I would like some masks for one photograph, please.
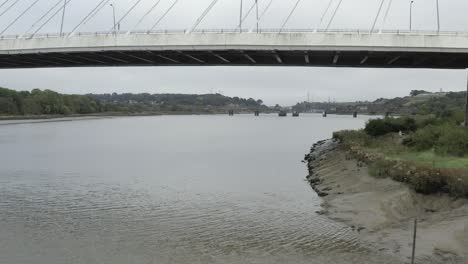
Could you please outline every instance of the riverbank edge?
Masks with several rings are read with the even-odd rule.
[[[212,113],[200,112],[152,112],[134,113],[112,112],[107,112],[103,113],[84,114],[62,115],[33,115],[21,116],[23,115],[15,116],[0,116],[0,121],[10,121],[33,120],[46,120],[61,119],[68,118],[66,119],[79,118],[95,118],[124,117],[128,117],[151,116],[176,115],[211,115],[224,114],[224,112],[216,112]]]
[[[318,188],[323,181],[323,179],[319,177],[315,172],[316,162],[321,159],[323,160],[323,155],[334,150],[338,147],[338,141],[331,139],[323,140],[317,142],[313,144],[310,150],[310,153],[305,155],[304,160],[306,161],[308,172],[308,174],[306,178],[312,189],[316,192],[319,197],[323,197],[328,196],[327,190],[322,190]]]
[[[369,175],[366,164],[352,158],[336,139],[329,139],[317,142],[312,147],[310,153],[306,154],[304,159],[307,165],[308,171],[307,180],[312,188],[323,200],[322,210],[317,212],[329,218],[343,223],[358,231],[363,240],[375,246],[378,251],[391,254],[399,257],[404,261],[408,261],[409,252],[411,223],[414,218],[420,218],[423,222],[422,232],[429,231],[420,240],[425,240],[416,256],[425,261],[433,261],[433,263],[468,263],[468,222],[468,199],[456,199],[443,194],[431,195],[418,194],[405,185],[390,179],[378,179]],[[364,197],[369,198],[368,194],[369,190],[365,191],[356,188],[352,190],[339,185],[350,184],[344,180],[351,171],[348,164],[353,164],[355,171],[363,177],[367,177],[370,183],[379,182],[380,187],[387,185],[393,194],[389,196],[396,201],[392,201],[388,203],[392,208],[378,208],[367,204],[363,205],[358,203]],[[386,215],[390,211],[394,210],[395,203],[402,203],[401,207],[409,206],[400,197],[394,199],[397,196],[403,196],[414,203],[410,209],[415,211],[412,215],[395,217]],[[425,243],[437,239],[440,232],[455,234],[443,238],[445,244],[441,246],[435,243]],[[338,167],[334,173],[333,179],[328,178],[330,172],[326,170],[333,166]],[[446,226],[447,222],[452,224],[449,231],[440,226]],[[377,224],[369,224],[373,221],[378,222],[379,218],[386,219]],[[330,157],[340,165],[330,164]],[[370,219],[362,218],[370,212]],[[362,182],[353,182],[352,185],[360,185]],[[436,205],[431,209],[431,203]],[[377,208],[377,212],[372,211]],[[385,207],[380,204],[379,207]]]
[[[0,121],[6,121],[1,123],[0,125],[6,125],[17,124],[32,123],[51,122],[74,121],[84,120],[101,119],[109,118],[126,117],[134,117],[167,116],[179,116],[190,115],[194,116],[205,115],[223,115],[227,113],[223,112],[215,112],[211,113],[201,112],[166,112],[162,113],[160,112],[154,113],[150,112],[140,113],[129,113],[111,112],[106,113],[86,114],[62,115],[43,115],[21,116],[0,116]],[[251,114],[254,112],[240,112],[239,114]]]

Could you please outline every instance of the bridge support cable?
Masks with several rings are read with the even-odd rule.
[[[0,8],[1,8],[11,0],[5,0],[1,5],[0,3]]]
[[[437,24],[437,33],[441,32],[440,31],[440,19],[439,4],[439,0],[436,0],[436,8]]]
[[[27,34],[40,22],[52,12],[62,1],[63,0],[59,0],[50,8],[38,19],[34,22],[31,26],[23,35]]]
[[[270,1],[265,8],[261,13],[259,17],[259,20],[261,20],[261,19],[269,9],[271,6],[273,2],[273,0],[270,0]]]
[[[9,24],[0,32],[0,35],[2,35],[12,26],[22,17],[32,8],[40,1],[38,0],[36,0],[31,4],[19,15]]]
[[[242,55],[253,64],[256,64],[257,63],[255,59],[253,59],[250,55],[245,53],[244,51],[240,51],[241,56]]]
[[[175,0],[173,3],[164,13],[156,22],[150,29],[150,31],[154,30],[154,29],[167,15],[174,7],[178,2],[180,0]]]
[[[240,22],[240,23],[237,28],[239,29],[250,14],[255,7],[256,3],[255,1],[248,10],[246,14],[244,16]]]
[[[123,20],[140,4],[142,0],[139,0],[135,2],[131,8],[129,8],[125,14],[116,22],[116,25],[120,25]],[[114,30],[115,32],[115,27],[113,27],[108,31],[112,32]]]
[[[387,63],[387,65],[391,65],[401,58],[400,56],[395,56],[394,58],[390,59]]]
[[[338,61],[340,56],[338,52],[337,54],[334,55],[333,61],[333,65],[336,65]]]
[[[281,57],[275,52],[273,52],[273,55],[277,61],[278,64],[283,64],[283,61]]]
[[[148,10],[139,20],[131,29],[127,31],[127,34],[129,34],[137,28],[149,14],[153,12],[158,5],[160,4],[161,0],[159,0],[149,9]]]
[[[369,56],[365,56],[360,62],[361,66],[362,65],[367,62],[367,61],[369,58]]]
[[[53,13],[52,16],[51,16],[39,27],[31,34],[30,38],[31,38],[36,34],[46,25],[61,11],[63,7],[61,8],[60,8]],[[67,3],[66,4],[70,3],[73,0],[67,0]]]
[[[258,0],[255,0],[256,12],[256,32],[259,33],[259,13],[258,4]]]
[[[388,15],[392,5],[393,0],[389,0],[389,3],[386,10],[385,15],[383,20],[382,25],[379,31],[380,34],[383,30],[383,29],[385,26]]]
[[[194,31],[203,20],[206,16],[216,4],[219,1],[217,0],[213,0],[208,7],[207,7],[188,32],[189,33]]]
[[[294,13],[298,6],[301,1],[302,0],[297,0],[293,8],[290,12],[286,19],[282,25],[279,31],[280,34],[288,22],[291,17]]]
[[[196,57],[189,54],[185,53],[181,51],[177,51],[178,54],[179,52],[179,54],[191,59],[199,63],[203,64],[207,63],[206,62]]]
[[[2,12],[0,13],[0,17],[2,16],[14,7],[20,0],[17,0],[14,2],[9,6]]]
[[[333,0],[329,0],[328,4],[322,15],[320,20],[315,29],[315,31],[317,31],[319,27],[320,27],[323,22],[324,19],[326,15],[330,9],[331,6],[333,2]]]
[[[63,32],[64,23],[65,19],[66,7],[66,0],[64,0],[64,2],[62,16],[60,30],[60,36],[62,36]]]
[[[310,64],[310,57],[307,51],[304,53],[304,59],[306,64]]]
[[[98,10],[101,6],[101,5],[105,5],[111,0],[101,0],[84,18],[80,21],[78,25],[76,25],[68,36],[73,36],[75,33],[85,21],[87,21],[89,17],[93,15],[97,9]]]
[[[239,23],[239,32],[242,33],[242,26],[243,10],[243,0],[240,0],[240,8]]]
[[[326,28],[326,30],[327,32],[334,19],[340,7],[343,0],[340,0],[334,11],[332,16]]]
[[[263,17],[269,9],[271,6],[273,2],[273,0],[270,0],[270,2],[268,4],[263,10],[260,14],[258,18],[258,22],[260,23]],[[248,31],[251,32],[255,31],[254,30],[254,28],[252,28]]]
[[[383,5],[385,1],[386,0],[381,0],[381,2],[377,13],[375,18],[373,22],[373,24],[371,28],[370,33],[373,33],[374,30],[378,19],[382,10]]]
[[[83,25],[85,25],[95,17],[107,4],[108,2],[101,4],[101,6],[93,12],[92,13],[83,23]]]
[[[219,59],[225,63],[230,63],[232,62],[222,56],[213,52],[213,51],[208,52],[215,57]]]

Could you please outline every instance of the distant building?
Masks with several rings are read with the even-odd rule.
[[[360,106],[357,108],[361,111],[368,111],[368,106]]]
[[[433,93],[422,93],[415,96],[416,97],[423,98],[438,97],[442,97],[447,95],[447,93],[445,92],[437,92]]]

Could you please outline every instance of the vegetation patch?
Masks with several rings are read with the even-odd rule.
[[[411,120],[411,118],[391,118],[372,120],[368,122],[364,130],[335,132],[333,137],[341,142],[343,147],[357,160],[368,165],[370,174],[375,177],[385,178],[389,177],[397,181],[405,183],[412,187],[415,191],[426,194],[441,192],[447,193],[459,197],[468,197],[468,128],[458,126],[453,120],[442,121],[438,119]]]
[[[235,110],[239,112],[248,112],[257,111],[268,112],[269,108],[263,104],[262,100],[247,99],[236,97],[229,97],[218,94],[207,94],[203,95],[185,94],[129,94],[131,93],[119,94],[115,93],[107,94],[67,95],[48,90],[16,91],[0,87],[0,117],[4,118],[15,117],[37,117],[78,115],[108,113],[116,114],[117,113],[128,115],[137,114],[163,114],[224,113],[230,110]]]

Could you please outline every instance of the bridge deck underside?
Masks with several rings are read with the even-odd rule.
[[[171,50],[163,51],[138,50],[134,51],[112,51],[90,52],[55,52],[0,55],[0,68],[29,68],[62,67],[139,66],[249,66],[313,66],[336,67],[359,67],[382,68],[432,68],[463,69],[468,68],[468,54],[462,53],[410,52],[351,51],[307,51],[295,50],[287,51],[229,50],[185,50]]]

